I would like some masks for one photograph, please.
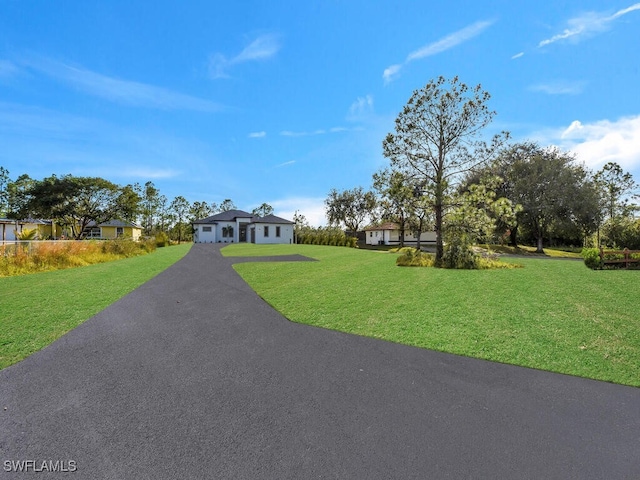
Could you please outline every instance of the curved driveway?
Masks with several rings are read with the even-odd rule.
[[[181,261],[41,351],[0,373],[0,478],[25,478],[24,474],[8,472],[16,461],[33,460],[40,469],[43,461],[74,461],[76,473],[54,473],[54,478],[111,479],[267,479],[542,478],[547,479],[640,478],[640,389],[449,355],[291,323],[260,299],[232,269],[234,259],[222,258],[218,245],[196,244]]]

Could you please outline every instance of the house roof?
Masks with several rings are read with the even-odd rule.
[[[399,229],[399,225],[395,223],[391,222],[387,222],[379,225],[370,226],[364,229],[366,231],[371,231],[390,230],[397,230]]]
[[[51,225],[52,221],[51,220],[27,218],[27,219],[18,220],[17,223],[21,225],[31,224],[34,225]],[[15,224],[17,220],[2,218],[0,218],[0,223],[8,223]]]
[[[234,221],[238,218],[246,218],[250,219],[250,223],[284,224],[293,224],[294,222],[272,215],[268,215],[264,217],[256,216],[250,213],[240,210],[230,210],[228,211],[222,212],[206,218],[194,221],[193,224],[211,224],[222,221]]]
[[[93,227],[97,226],[102,227],[125,227],[142,228],[142,227],[132,222],[125,221],[115,219],[117,220],[110,220],[106,222],[101,223],[97,225],[95,221],[92,221],[87,224],[88,227]]]
[[[233,221],[237,218],[253,218],[253,214],[240,210],[229,210],[211,216],[204,219],[196,220],[191,223],[198,224],[207,224],[214,223],[220,221]]]
[[[268,215],[264,217],[253,217],[252,223],[257,223],[278,224],[294,224],[294,222],[278,217],[274,215]]]

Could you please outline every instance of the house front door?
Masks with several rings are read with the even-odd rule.
[[[246,242],[247,240],[247,228],[242,226],[241,225],[239,232],[239,242]]]
[[[255,243],[255,228],[251,228],[251,243]]]

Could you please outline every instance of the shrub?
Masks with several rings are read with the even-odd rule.
[[[340,229],[330,227],[313,229],[315,228],[307,227],[296,233],[296,243],[301,244],[326,245],[335,246],[345,246],[353,248],[357,248],[357,237],[349,237]]]
[[[445,245],[442,261],[442,265],[444,268],[457,269],[478,269],[478,256],[473,251],[471,247],[463,238],[458,237],[453,239]]]
[[[155,239],[147,238],[146,239],[139,241],[139,245],[144,251],[149,253],[155,251],[157,247],[157,243]]]
[[[601,262],[599,250],[596,248],[584,248],[581,253],[585,264],[588,268],[593,269],[601,269]]]
[[[486,257],[478,257],[476,260],[476,269],[482,270],[499,269],[504,269],[523,268],[523,265],[519,264],[503,262],[496,258]]]
[[[396,265],[401,266],[430,267],[434,267],[434,258],[432,255],[428,254],[416,249],[412,248],[404,248],[402,254],[397,257],[396,261]]]
[[[106,254],[113,254],[118,256],[129,257],[135,256],[141,253],[139,245],[130,238],[125,237],[121,237],[113,240],[102,241],[102,252]]]
[[[160,248],[164,247],[168,245],[169,245],[169,240],[170,242],[168,235],[164,232],[160,232],[155,235],[155,242],[157,247]]]

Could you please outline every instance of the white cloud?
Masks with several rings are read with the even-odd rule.
[[[383,73],[383,78],[385,85],[397,78],[402,67],[416,60],[418,60],[441,53],[469,40],[483,32],[487,28],[492,25],[495,21],[479,21],[475,23],[424,46],[410,53],[402,64],[395,64],[386,68]]]
[[[296,163],[296,161],[294,160],[292,160],[276,165],[275,169],[276,168],[281,168],[283,167],[292,165]]]
[[[605,120],[584,124],[577,120],[573,122],[567,127],[542,133],[541,136],[546,142],[554,144],[565,150],[575,152],[578,159],[590,167],[596,169],[608,162],[616,162],[625,169],[640,171],[640,115],[624,117],[615,121]]]
[[[367,95],[364,97],[358,97],[356,101],[352,103],[349,109],[348,115],[347,119],[352,120],[356,120],[369,115],[373,113],[374,107],[374,101],[372,95]]]
[[[383,73],[383,78],[385,85],[396,79],[399,75],[400,69],[401,71],[402,65],[400,64],[395,64],[386,68]]]
[[[257,38],[252,42],[235,57],[229,62],[232,64],[242,63],[242,62],[268,59],[276,54],[280,48],[279,38],[274,35],[264,35]]]
[[[293,137],[297,137],[309,135],[308,134],[307,132],[295,132],[287,130],[283,130],[285,131],[281,131],[280,134],[282,136]]]
[[[262,138],[266,137],[266,133],[265,131],[262,131],[258,132],[253,132],[248,135],[249,138]]]
[[[314,197],[292,197],[268,202],[274,209],[275,215],[292,220],[296,212],[305,216],[310,225],[315,227],[324,226],[328,224],[325,214],[325,209],[324,198]]]
[[[614,20],[634,11],[640,10],[640,3],[636,3],[611,15],[607,13],[589,12],[577,17],[568,20],[568,26],[560,33],[539,42],[538,47],[542,47],[560,41],[570,39],[573,41],[578,41],[582,38],[608,30]]]
[[[532,91],[545,93],[551,95],[577,95],[582,93],[586,82],[577,82],[557,81],[549,83],[534,85],[528,88]]]
[[[493,24],[493,21],[480,21],[473,24],[451,34],[437,41],[424,46],[417,50],[409,54],[405,62],[407,63],[443,52],[452,48],[480,34],[488,27]]]
[[[524,52],[519,52],[519,53],[512,56],[511,58],[512,60],[520,58],[524,56]]]
[[[34,57],[21,61],[25,66],[87,93],[96,96],[124,105],[171,110],[191,110],[207,112],[221,111],[223,107],[213,102],[148,84],[109,77],[80,67],[67,64],[42,57]]]
[[[223,78],[230,78],[227,72],[232,66],[251,61],[258,61],[268,59],[276,55],[281,47],[279,36],[272,34],[268,34],[260,36],[254,40],[237,55],[229,59],[220,53],[216,53],[210,56],[209,61],[209,76],[214,79]]]

